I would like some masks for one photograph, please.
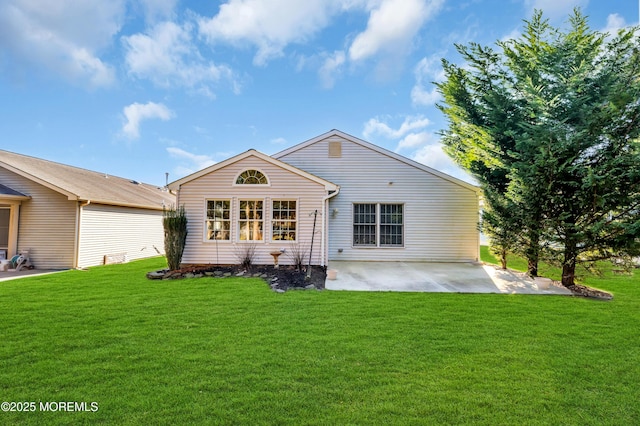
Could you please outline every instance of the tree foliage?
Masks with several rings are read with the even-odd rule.
[[[529,262],[529,274],[536,275],[540,253],[557,260],[563,267],[563,285],[574,285],[576,262],[636,255],[640,252],[640,42],[636,28],[623,29],[613,36],[590,30],[586,17],[577,8],[569,19],[567,30],[551,27],[540,11],[536,11],[519,38],[497,43],[499,51],[473,43],[456,46],[466,63],[461,67],[443,60],[446,80],[437,85],[445,100],[439,107],[448,118],[449,126],[442,133],[442,140],[449,155],[476,178],[484,191],[485,209],[482,227],[490,237],[494,252],[504,254],[514,251],[525,255]]]

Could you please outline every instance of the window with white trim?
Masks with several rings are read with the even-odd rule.
[[[353,246],[376,246],[376,228],[377,204],[353,204]]]
[[[207,215],[206,224],[207,234],[206,236],[207,240],[230,240],[231,220],[231,204],[230,200],[207,200]]]
[[[264,213],[262,200],[239,200],[239,217],[238,221],[239,229],[239,241],[263,241],[263,221]]]
[[[353,204],[353,245],[356,247],[402,247],[404,243],[403,233],[404,229],[403,220],[404,215],[403,204],[361,203]]]
[[[392,246],[396,247],[403,246],[403,204],[380,204],[380,221],[379,219],[380,239],[379,244],[383,247]]]
[[[261,171],[253,169],[249,169],[244,171],[238,176],[236,180],[236,184],[243,185],[268,185],[268,180],[266,176]]]
[[[297,221],[297,202],[293,200],[272,200],[272,240],[296,241]]]

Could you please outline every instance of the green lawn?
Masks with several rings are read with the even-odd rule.
[[[588,278],[582,282],[614,293],[614,299],[608,302],[561,296],[470,294],[331,292],[299,291],[276,294],[262,280],[236,278],[147,281],[144,273],[164,266],[163,258],[0,283],[0,401],[50,402],[66,401],[98,403],[98,412],[0,412],[0,424],[324,424],[503,424],[634,425],[640,423],[640,292],[637,275]]]

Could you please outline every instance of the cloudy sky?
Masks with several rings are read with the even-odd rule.
[[[609,31],[638,23],[640,0],[231,0],[226,1],[130,0],[3,0],[0,5],[0,148],[163,186],[168,171],[170,181],[252,148],[269,155],[336,128],[453,175],[465,178],[440,149],[438,133],[447,124],[435,105],[439,99],[432,83],[442,78],[441,57],[460,64],[454,43],[492,44],[497,40],[517,36],[535,8],[542,9],[554,25],[563,25],[573,7],[581,7],[594,29]]]

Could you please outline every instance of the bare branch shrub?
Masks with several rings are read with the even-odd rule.
[[[235,255],[239,262],[239,264],[245,268],[249,269],[254,263],[256,252],[256,248],[257,248],[256,244],[243,244],[236,247],[235,251]]]
[[[305,260],[307,256],[308,251],[305,244],[294,244],[289,247],[286,252],[287,256],[292,262],[298,271],[303,271],[305,264]]]

